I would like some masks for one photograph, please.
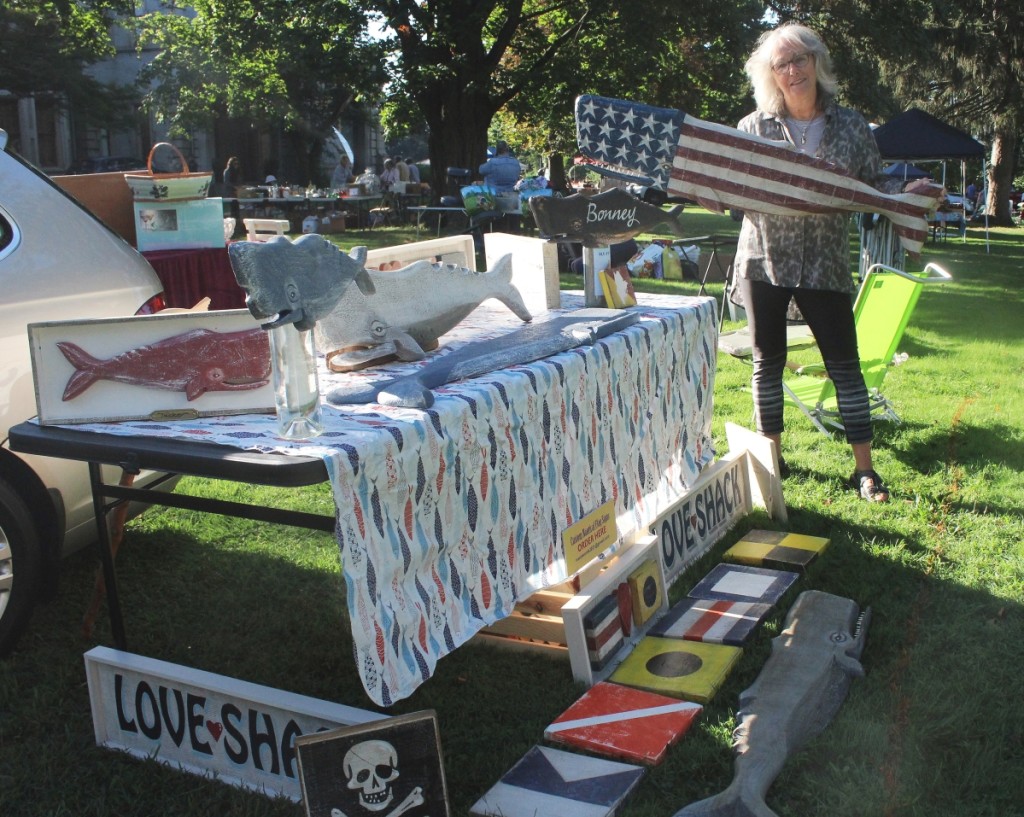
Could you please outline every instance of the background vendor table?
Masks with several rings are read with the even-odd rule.
[[[166,306],[189,309],[204,297],[211,297],[210,309],[236,309],[245,307],[245,292],[239,287],[231,266],[226,248],[146,251],[143,255],[155,270],[163,285]]]
[[[611,499],[622,535],[645,528],[684,493],[713,456],[710,429],[715,357],[716,320],[714,299],[643,295],[637,324],[590,345],[436,390],[434,406],[426,410],[367,405],[325,409],[325,433],[314,440],[299,443],[278,439],[273,415],[208,417],[189,421],[91,424],[73,428],[75,435],[116,436],[92,450],[82,444],[58,444],[39,450],[49,435],[69,433],[64,429],[11,430],[11,448],[75,459],[176,468],[175,463],[151,461],[149,447],[157,437],[182,451],[186,474],[260,482],[282,472],[254,463],[252,472],[224,472],[222,446],[321,459],[333,488],[338,515],[336,524],[358,672],[369,697],[382,706],[405,697],[431,675],[438,660],[490,624],[510,614],[518,600],[568,577],[561,532]],[[523,324],[502,307],[488,301],[442,340],[441,355],[476,340],[503,335]],[[341,375],[321,371],[321,390],[414,373],[421,364],[412,363]],[[583,299],[563,293],[563,305],[580,308]],[[322,472],[303,471],[307,479],[317,480]]]

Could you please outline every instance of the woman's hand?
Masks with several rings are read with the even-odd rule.
[[[943,186],[928,179],[917,179],[910,182],[904,187],[903,192],[932,197],[933,203],[930,209],[934,210],[946,200],[946,191]]]

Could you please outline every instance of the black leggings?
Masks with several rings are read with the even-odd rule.
[[[769,283],[739,279],[737,283],[747,315],[754,353],[752,384],[757,429],[763,435],[778,435],[783,431],[783,402],[782,378],[787,357],[786,316],[790,298],[794,300],[813,334],[827,371],[835,386],[837,402],[848,442],[852,444],[871,442],[872,436],[868,396],[859,360],[851,296],[846,293],[822,290],[780,287]]]

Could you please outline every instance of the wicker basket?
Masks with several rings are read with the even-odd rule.
[[[212,172],[190,172],[188,162],[177,147],[170,143],[163,142],[153,145],[148,158],[148,174],[134,173],[123,174],[131,190],[135,201],[180,201],[206,198],[212,179]],[[152,168],[154,155],[157,149],[162,147],[170,148],[177,156],[182,168],[181,172],[163,173],[155,173]]]

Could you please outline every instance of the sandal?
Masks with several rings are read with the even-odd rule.
[[[888,501],[890,497],[890,491],[876,471],[870,469],[866,470],[855,471],[851,478],[852,486],[857,490],[860,497],[866,501],[883,503]]]

